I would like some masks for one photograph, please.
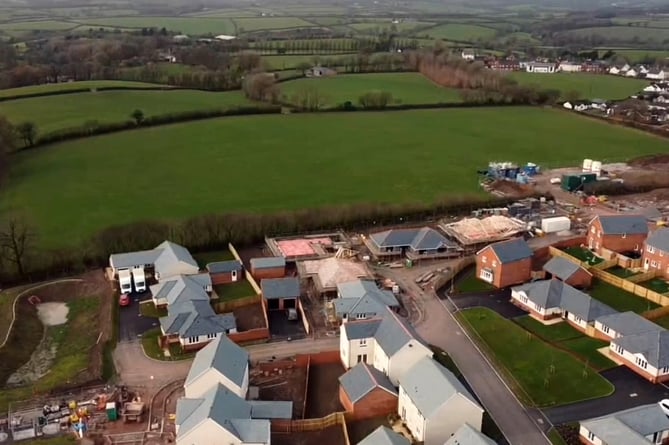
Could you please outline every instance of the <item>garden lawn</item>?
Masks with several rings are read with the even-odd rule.
[[[607,396],[613,392],[613,386],[591,368],[585,365],[568,353],[558,350],[509,320],[505,319],[493,311],[485,308],[477,308],[460,311],[457,316],[466,323],[467,328],[477,334],[477,340],[484,345],[488,355],[505,370],[522,390],[517,392],[518,396],[527,403],[539,406],[548,406],[572,403],[577,401]]]
[[[148,219],[179,219],[202,214],[233,212],[266,212],[372,202],[376,205],[434,201],[457,196],[487,197],[478,184],[475,171],[498,157],[502,146],[505,159],[516,162],[531,160],[545,167],[580,164],[585,150],[590,157],[609,162],[667,151],[666,141],[635,131],[556,110],[527,107],[465,109],[227,117],[134,130],[56,144],[12,155],[13,166],[0,194],[0,211],[23,211],[38,233],[40,246],[53,247],[82,243],[103,227]],[[120,178],[131,180],[132,187],[118,186]],[[569,134],[573,143],[563,144],[563,134]],[[542,150],[536,150],[535,140],[542,140]]]
[[[194,258],[198,264],[201,269],[204,269],[208,263],[224,261],[234,260],[235,258],[230,251],[226,249],[226,250],[207,252],[201,253],[194,255]]]
[[[660,278],[656,278],[652,279],[638,284],[646,288],[662,294],[669,292],[669,282]]]
[[[611,285],[600,280],[594,279],[592,288],[587,292],[590,296],[608,305],[619,312],[632,311],[639,314],[660,307],[657,304],[612,285]]]
[[[315,89],[323,96],[326,108],[343,104],[348,101],[356,105],[360,96],[371,91],[384,91],[392,94],[394,104],[420,104],[453,103],[462,101],[458,90],[440,87],[431,82],[419,73],[382,73],[378,74],[361,74],[343,75],[321,78],[306,78],[281,83],[282,94],[287,102],[294,102],[293,96],[304,89]]]
[[[127,91],[107,91],[69,94],[65,97],[59,95],[20,99],[0,103],[0,114],[4,115],[15,125],[29,120],[37,125],[38,135],[68,128],[82,126],[85,122],[96,121],[101,124],[132,120],[131,113],[136,109],[143,110],[145,117],[165,114],[201,110],[221,109],[250,104],[248,100],[238,91],[217,93],[191,90],[155,91]]]
[[[544,89],[555,89],[561,91],[563,100],[569,91],[577,92],[580,99],[623,99],[641,91],[644,87],[648,85],[648,81],[640,79],[631,79],[618,76],[606,75],[599,75],[584,73],[558,73],[547,75],[523,72],[518,72],[508,75],[523,85],[536,85]]]
[[[622,278],[627,278],[638,274],[640,272],[635,272],[629,269],[624,268],[619,266],[615,266],[608,269],[606,269],[606,272]]]
[[[139,311],[141,315],[145,317],[158,318],[164,317],[168,315],[167,308],[157,308],[150,299],[148,301],[140,303]]]
[[[227,283],[214,286],[214,291],[219,298],[218,302],[224,302],[257,295],[251,284],[245,279],[234,283]]]
[[[463,24],[443,24],[427,29],[418,31],[417,33],[420,37],[426,35],[434,39],[438,39],[456,41],[473,42],[479,39],[494,37],[496,30],[492,28],[475,25]]]
[[[469,273],[461,279],[456,281],[455,288],[458,293],[468,293],[483,292],[490,291],[496,289],[492,285],[481,280],[477,278],[475,273]]]
[[[160,347],[159,342],[159,338],[161,335],[160,327],[146,332],[142,337],[142,346],[145,354],[149,357],[153,359],[165,361],[176,361],[189,359],[194,357],[195,352],[182,352],[178,344],[171,344],[169,347],[170,356],[166,356]]]
[[[602,258],[595,255],[589,250],[585,248],[579,247],[570,247],[563,250],[566,251],[565,252],[581,261],[585,262],[589,262],[589,264],[594,265],[601,263],[603,260]]]
[[[133,88],[160,87],[162,86],[150,83],[126,81],[80,81],[76,82],[72,82],[52,84],[47,84],[6,89],[0,90],[0,98],[49,93],[86,89],[90,89],[108,87]]]

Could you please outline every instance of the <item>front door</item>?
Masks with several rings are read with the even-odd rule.
[[[231,280],[234,282],[236,282],[238,278],[237,272],[238,271],[234,270],[231,273]]]
[[[644,269],[647,270],[649,269],[650,262],[649,258],[645,258],[644,263]]]

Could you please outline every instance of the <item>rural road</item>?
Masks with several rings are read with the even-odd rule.
[[[444,349],[452,358],[479,399],[505,436],[511,445],[549,445],[550,443],[539,424],[543,424],[547,430],[551,425],[543,420],[543,416],[537,412],[530,413],[518,400],[502,380],[484,356],[462,330],[451,312],[443,301],[438,298],[432,290],[423,291],[412,281],[397,276],[395,280],[404,289],[408,291],[422,307],[423,319],[416,327],[419,334],[429,343]]]

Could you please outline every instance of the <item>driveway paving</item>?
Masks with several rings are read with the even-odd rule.
[[[119,308],[119,342],[126,341],[132,341],[142,336],[140,335],[148,330],[159,326],[158,319],[142,316],[139,311],[141,301],[146,300],[146,296],[131,294],[131,302],[129,306]]]

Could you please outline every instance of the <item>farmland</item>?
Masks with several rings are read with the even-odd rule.
[[[354,56],[350,54],[325,54],[321,55],[316,54],[312,55],[287,55],[261,56],[269,70],[285,70],[294,68],[303,63],[314,64],[318,62],[324,63],[327,61],[327,66],[332,66],[331,61],[335,61]]]
[[[545,89],[556,89],[561,91],[563,98],[565,94],[571,91],[579,93],[580,98],[595,99],[595,98],[606,99],[622,99],[638,92],[648,85],[648,81],[640,79],[631,79],[617,76],[607,75],[597,75],[586,73],[570,73],[538,74],[522,72],[511,73],[510,76],[521,84],[532,85],[537,85]]]
[[[195,35],[214,34],[236,34],[236,29],[235,25],[229,18],[204,18],[182,17],[117,17],[113,18],[89,19],[80,22],[82,24],[96,26],[126,28],[141,28],[146,27],[165,28],[171,31]]]
[[[421,75],[416,73],[383,73],[379,74],[367,74],[341,75],[325,78],[307,78],[282,83],[282,93],[286,101],[291,101],[294,94],[304,89],[317,89],[325,98],[325,106],[334,106],[342,104],[348,101],[355,104],[360,96],[371,91],[385,91],[391,93],[396,104],[423,104],[460,102],[460,97],[458,91],[437,86]]]
[[[0,98],[13,97],[28,95],[54,93],[68,91],[88,89],[109,88],[136,88],[159,87],[159,85],[141,82],[115,81],[81,81],[77,82],[72,82],[31,86],[0,90]]]
[[[478,39],[483,38],[493,37],[496,32],[494,29],[477,25],[461,24],[443,24],[435,27],[423,30],[418,33],[421,37],[426,35],[434,39],[450,40],[455,41],[472,42]]]
[[[234,21],[238,30],[244,29],[244,32],[249,32],[272,29],[299,28],[311,27],[315,25],[300,18],[294,17],[262,17],[260,18],[235,18]]]
[[[122,90],[67,94],[67,100],[58,95],[13,100],[0,103],[0,112],[15,124],[27,121],[35,122],[41,134],[57,130],[80,126],[87,122],[96,121],[100,124],[130,120],[132,111],[140,108],[146,117],[157,115],[180,112],[211,109],[227,108],[249,103],[239,91],[218,93],[189,90],[157,91],[140,91]]]
[[[601,27],[583,28],[569,31],[565,34],[582,37],[589,37],[596,36],[600,37],[607,42],[647,42],[662,43],[669,38],[669,29],[649,28],[621,26],[613,26],[609,27]]]
[[[17,154],[13,159],[14,167],[0,196],[0,212],[12,209],[25,211],[38,230],[41,245],[54,247],[79,243],[104,227],[149,218],[162,219],[184,218],[205,213],[245,211],[264,212],[365,202],[388,203],[427,201],[468,193],[483,196],[474,171],[499,156],[500,147],[505,147],[505,160],[521,162],[534,161],[544,166],[577,165],[585,155],[606,161],[621,161],[633,156],[666,152],[666,141],[634,131],[555,110],[517,107],[413,111],[232,117],[143,129],[69,142]],[[119,173],[132,180],[132,187],[118,187]],[[542,150],[536,150],[536,140],[542,140]],[[574,143],[564,144],[565,133]],[[94,205],[103,196],[105,205]]]

